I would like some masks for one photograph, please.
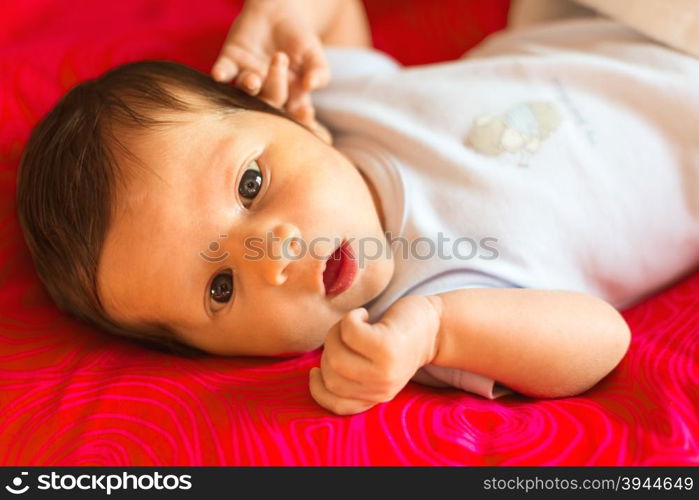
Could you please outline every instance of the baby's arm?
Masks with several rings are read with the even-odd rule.
[[[458,290],[434,296],[430,300],[440,312],[440,324],[436,342],[436,352],[431,361],[433,365],[457,368],[485,375],[516,391],[533,397],[548,398],[571,396],[588,390],[611,371],[625,355],[631,339],[629,327],[619,312],[606,302],[594,296],[572,291],[504,288]]]
[[[419,368],[427,364],[456,368],[487,376],[520,393],[539,398],[572,396],[590,389],[619,363],[629,346],[630,331],[622,316],[611,305],[593,296],[570,291],[523,289],[461,289],[429,297],[411,296],[399,300],[374,324],[366,323],[366,309],[351,310],[338,325],[329,332],[319,369],[311,369],[310,391],[319,404],[338,414],[354,414],[393,398],[407,383]]]

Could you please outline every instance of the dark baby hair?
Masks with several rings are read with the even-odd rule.
[[[202,98],[215,111],[251,110],[269,113],[294,120],[281,111],[229,84],[216,82],[209,76],[188,66],[168,61],[140,61],[119,66],[97,78],[85,81],[73,87],[33,129],[21,160],[17,182],[17,208],[19,221],[39,278],[58,307],[65,312],[110,333],[139,340],[147,347],[192,356],[202,352],[178,342],[164,324],[138,330],[123,327],[108,317],[98,295],[97,276],[99,258],[110,223],[110,216],[118,184],[124,181],[124,173],[115,160],[117,152],[130,157],[129,151],[118,138],[114,128],[145,130],[166,122],[157,119],[155,114],[165,111],[191,112],[192,105],[177,97],[172,90],[181,89]]]

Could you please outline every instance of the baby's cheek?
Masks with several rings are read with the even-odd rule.
[[[332,315],[320,304],[314,304],[310,301],[299,300],[297,296],[281,296],[277,292],[272,296],[261,297],[254,302],[264,306],[256,308],[256,315],[250,317],[251,321],[246,321],[244,328],[250,342],[256,345],[257,351],[264,355],[282,355],[295,352],[299,353],[311,351],[322,345],[327,331],[334,322]],[[277,291],[282,291],[283,286]]]

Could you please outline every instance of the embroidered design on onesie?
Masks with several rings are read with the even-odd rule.
[[[498,115],[483,115],[476,118],[474,125],[465,139],[465,143],[479,153],[489,156],[497,156],[504,153],[512,153],[519,154],[518,166],[527,168],[530,155],[536,153],[540,148],[542,143],[558,126],[562,120],[562,115],[555,104],[550,102],[523,102],[509,109],[505,113]]]

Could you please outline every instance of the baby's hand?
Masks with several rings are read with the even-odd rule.
[[[386,312],[381,320],[373,324],[367,323],[368,315],[366,308],[360,308],[350,311],[335,325],[330,329],[325,342],[320,368],[311,368],[309,384],[311,395],[319,405],[338,415],[348,415],[362,412],[382,402],[391,401],[420,368],[434,359],[440,318],[426,297],[410,296],[399,300]]]
[[[282,110],[287,103],[289,96],[289,89],[287,83],[289,68],[289,59],[284,52],[276,52],[273,57],[260,91],[258,97],[272,106]],[[332,138],[328,130],[315,120],[315,111],[311,105],[303,105],[296,113],[295,119],[309,127],[316,135],[329,144],[332,144]]]
[[[287,96],[283,104],[290,115],[304,122],[308,121],[307,114],[313,110],[309,92],[326,85],[330,79],[330,70],[322,48],[321,40],[303,14],[303,10],[293,1],[286,0],[281,2],[258,1],[248,0],[244,5],[243,9],[232,25],[217,60],[211,70],[214,79],[224,82],[235,81],[237,85],[252,95],[262,92],[269,77],[268,72],[275,54],[282,52],[286,53],[290,59],[286,78]]]

